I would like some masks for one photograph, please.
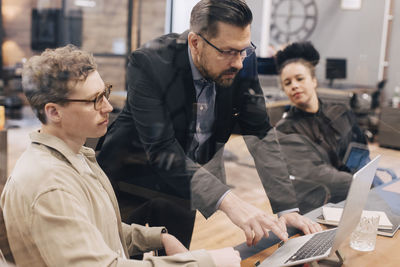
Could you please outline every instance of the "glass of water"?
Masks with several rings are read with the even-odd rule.
[[[373,251],[375,247],[377,233],[377,229],[379,224],[379,215],[375,215],[373,216],[362,216],[359,223],[356,228],[351,235],[350,242],[350,247],[356,250],[361,251]]]

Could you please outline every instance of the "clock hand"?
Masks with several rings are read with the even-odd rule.
[[[290,20],[292,19],[293,15],[294,6],[293,1],[289,1],[289,6],[288,13],[286,21],[286,25],[287,25],[288,32],[290,32],[290,25],[291,27]]]

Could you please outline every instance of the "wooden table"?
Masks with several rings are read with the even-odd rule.
[[[365,267],[386,266],[400,266],[400,234],[398,230],[394,237],[387,237],[378,235],[375,250],[371,252],[360,252],[352,249],[349,245],[349,237],[341,246],[339,250],[344,260],[343,266],[356,267],[360,266]],[[370,210],[384,210],[395,225],[399,217],[400,194],[399,187],[400,181],[396,179],[371,190],[365,209]],[[253,248],[248,248],[242,244],[236,247],[241,253],[242,257],[247,259],[242,261],[241,267],[254,267],[257,261],[261,262],[275,251],[278,246],[278,240],[272,233],[269,238],[260,241],[261,245]],[[321,207],[310,212],[305,215],[313,220],[321,214]],[[294,229],[287,228],[290,236],[296,233]]]
[[[389,267],[391,266],[396,267],[400,266],[400,235],[398,231],[393,238],[389,238],[391,237],[378,236],[377,239],[375,250],[371,252],[360,252],[352,249],[349,245],[349,241],[345,242],[341,249],[341,253],[344,258],[344,262],[343,266],[354,267],[371,267],[382,266]],[[246,259],[241,262],[241,267],[254,267],[256,262],[259,261],[261,262],[270,255],[278,248],[278,244],[277,244],[258,253],[251,257]]]

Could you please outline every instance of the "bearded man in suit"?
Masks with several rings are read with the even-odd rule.
[[[252,21],[252,12],[243,0],[201,0],[191,11],[190,30],[181,34],[168,34],[152,40],[133,52],[129,59],[127,101],[121,113],[111,126],[102,143],[98,161],[113,182],[117,191],[130,191],[129,201],[145,204],[131,218],[132,222],[154,225],[165,225],[184,245],[189,246],[197,208],[206,218],[219,209],[244,231],[248,245],[255,244],[271,230],[284,241],[287,237],[286,224],[300,228],[306,233],[316,231],[309,220],[294,212],[288,217],[278,219],[242,200],[232,192],[226,182],[222,158],[224,146],[235,129],[239,127],[250,151],[254,155],[257,142],[263,138],[271,127],[266,110],[265,102],[257,74],[255,47],[251,41],[250,25]],[[153,202],[159,198],[177,202],[175,210],[165,208],[161,201]]]

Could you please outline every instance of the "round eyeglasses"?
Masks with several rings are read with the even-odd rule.
[[[243,60],[251,55],[255,52],[256,47],[251,41],[251,45],[241,50],[232,49],[230,50],[223,50],[219,48],[214,45],[199,33],[195,33],[199,36],[209,45],[218,51],[224,59],[228,60],[232,60],[237,57],[238,53],[239,54],[242,60]]]
[[[104,89],[103,91],[98,93],[95,98],[91,100],[83,99],[65,99],[62,101],[67,102],[86,102],[88,103],[93,102],[94,104],[94,109],[96,110],[100,110],[102,106],[104,98],[105,97],[108,101],[111,93],[112,87],[112,85],[110,84],[106,84]]]

